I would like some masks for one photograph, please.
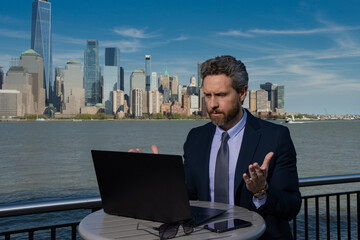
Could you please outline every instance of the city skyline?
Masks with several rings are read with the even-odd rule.
[[[179,84],[188,85],[193,74],[197,79],[197,63],[218,55],[230,54],[240,59],[245,63],[250,76],[249,89],[259,89],[261,83],[270,82],[285,86],[285,108],[289,112],[328,114],[359,114],[360,89],[359,72],[356,66],[360,61],[360,25],[356,24],[360,18],[357,13],[360,9],[360,4],[353,0],[340,6],[334,1],[320,1],[307,3],[298,1],[276,3],[263,1],[248,3],[237,1],[216,2],[212,1],[201,2],[181,1],[168,2],[162,1],[149,2],[145,1],[109,1],[105,4],[97,4],[97,8],[86,8],[97,1],[64,1],[51,1],[53,42],[53,67],[63,66],[71,59],[79,60],[84,67],[84,51],[86,47],[86,40],[95,39],[99,41],[99,62],[103,70],[106,47],[119,47],[121,54],[120,65],[125,69],[125,92],[129,93],[130,77],[133,70],[144,67],[144,55],[151,55],[151,71],[163,74],[167,67],[170,76],[177,75]],[[31,30],[31,8],[32,0],[14,1],[6,1],[0,11],[0,63],[5,74],[8,69],[10,59],[19,55],[30,48]]]

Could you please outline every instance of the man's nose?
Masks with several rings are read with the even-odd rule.
[[[211,97],[210,102],[210,106],[213,110],[214,109],[218,108],[218,103],[215,97]]]

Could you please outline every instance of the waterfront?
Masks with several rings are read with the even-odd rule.
[[[130,148],[138,147],[150,153],[150,144],[158,144],[161,153],[182,154],[182,145],[189,130],[193,127],[202,125],[207,121],[108,121],[68,122],[0,122],[0,203],[4,203],[66,197],[98,195],[97,186],[90,153],[90,149],[101,149],[126,151]],[[300,177],[358,173],[360,168],[359,155],[358,150],[360,146],[360,120],[343,120],[341,121],[311,121],[300,124],[288,124],[298,155],[298,169]],[[349,185],[330,186],[329,191],[346,191]],[[2,226],[14,224],[18,229],[17,221],[5,221]],[[301,194],[314,193],[314,187],[309,190],[303,188]],[[351,188],[359,189],[359,184],[351,184]],[[70,219],[75,215],[71,214],[66,219]]]

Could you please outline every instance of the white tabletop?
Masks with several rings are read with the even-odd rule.
[[[125,217],[110,215],[106,214],[102,209],[86,216],[80,223],[78,230],[81,237],[86,240],[132,239],[137,240],[159,239],[158,235],[158,231],[152,229],[152,227],[159,227],[161,223]],[[252,226],[238,229],[222,233],[215,233],[205,229],[201,226],[195,227],[194,232],[189,235],[183,236],[184,234],[181,225],[179,228],[178,234],[175,239],[181,239],[185,240],[196,239],[235,239],[258,239],[264,232],[266,227],[264,220],[259,214],[241,207],[218,203],[197,201],[192,201],[189,203],[193,206],[208,207],[222,209],[226,209],[227,212],[209,221],[212,222],[225,221],[223,220],[238,218],[252,222]]]

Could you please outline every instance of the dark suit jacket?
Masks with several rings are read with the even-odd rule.
[[[261,239],[291,239],[292,237],[290,226],[288,221],[294,218],[300,210],[301,204],[301,196],[299,191],[297,170],[296,165],[296,153],[288,128],[256,118],[247,111],[247,121],[245,127],[242,143],[236,168],[235,185],[234,190],[235,204],[257,212],[265,218],[266,226],[266,230]],[[203,126],[192,129],[189,133],[186,141],[184,145],[184,165],[186,178],[186,182],[190,199],[195,200],[210,201],[209,178],[209,162],[211,146],[213,138],[216,128],[214,124],[208,123]],[[268,152],[274,152],[274,156],[271,160],[269,167],[267,180],[269,188],[266,203],[257,210],[252,200],[253,194],[247,189],[242,176],[245,172],[249,175],[248,168],[249,164],[256,162],[261,166],[266,155]]]

